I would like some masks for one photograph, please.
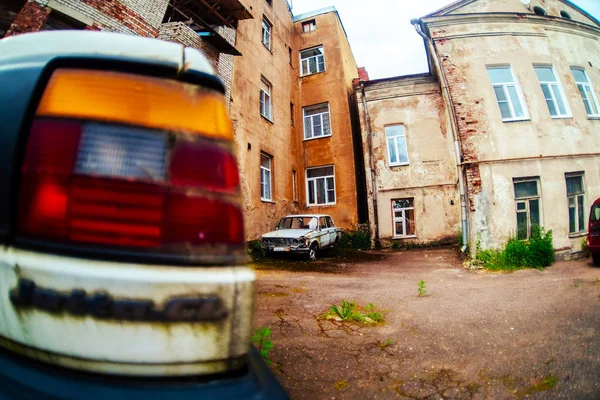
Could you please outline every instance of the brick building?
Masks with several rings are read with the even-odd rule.
[[[473,247],[478,243],[482,248],[501,247],[512,234],[523,240],[530,236],[533,226],[540,225],[553,231],[555,249],[566,256],[581,249],[581,239],[586,234],[589,205],[600,195],[600,91],[600,22],[567,0],[496,1],[486,0],[461,0],[413,22],[417,31],[424,39],[431,73],[421,77],[400,77],[381,82],[366,82],[356,89],[359,98],[365,90],[368,107],[361,107],[363,139],[373,133],[374,159],[364,158],[369,175],[390,177],[375,185],[375,198],[379,197],[379,218],[371,221],[380,225],[381,238],[428,241],[437,239],[439,232],[430,233],[433,220],[451,222],[442,229],[448,234],[461,229],[465,238]],[[444,207],[427,206],[428,192],[406,193],[406,186],[436,184],[446,173],[446,182],[450,177],[449,170],[439,171],[421,162],[432,158],[455,161],[457,177],[454,184],[446,189],[457,194],[461,204],[463,224],[459,224],[454,213],[449,216],[445,210],[457,195],[439,196]],[[425,127],[420,119],[431,115],[434,108],[439,109],[439,126]],[[433,157],[444,144],[448,152],[447,157]],[[376,102],[388,92],[392,93],[390,99]],[[448,138],[438,135],[447,125]],[[368,126],[367,109],[371,112],[372,127]],[[391,227],[416,226],[408,231]],[[390,184],[394,191],[394,199],[389,199]],[[403,87],[411,83],[411,94]],[[391,124],[404,129],[387,129]],[[396,208],[394,200],[403,200]],[[412,112],[417,103],[419,112]],[[423,227],[420,218],[428,221]]]
[[[287,1],[283,0],[82,0],[10,0],[0,7],[0,37],[51,29],[82,29],[105,30],[175,41],[197,49],[206,55],[225,85],[230,114],[233,121],[247,224],[247,238],[252,239],[271,229],[284,214],[310,211],[331,214],[338,225],[347,228],[355,228],[359,220],[361,179],[357,180],[355,148],[360,149],[360,138],[355,119],[352,82],[358,72],[340,17],[333,7],[294,17]],[[358,158],[359,171],[363,161]],[[367,214],[361,211],[360,220]]]

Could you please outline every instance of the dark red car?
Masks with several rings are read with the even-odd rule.
[[[600,265],[600,198],[596,199],[591,208],[590,213],[588,233],[587,242],[588,249],[592,255],[594,263],[597,265]]]

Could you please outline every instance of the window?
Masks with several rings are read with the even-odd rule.
[[[512,121],[529,119],[525,105],[522,92],[511,71],[510,67],[488,67],[487,70],[492,84],[503,121]]]
[[[537,6],[535,6],[534,5],[533,10],[536,15],[545,16],[546,16],[546,12],[544,8]]]
[[[297,192],[297,173],[294,169],[292,172],[292,181],[293,201],[296,202],[298,201]]]
[[[260,166],[261,180],[261,200],[266,201],[272,201],[272,182],[271,177],[272,161],[272,157],[266,154],[261,153],[261,162]]]
[[[314,19],[302,23],[302,31],[305,33],[310,32],[316,30],[316,22]]]
[[[262,27],[262,42],[265,47],[270,50],[271,48],[271,32],[272,26],[270,22],[265,18],[263,16]]]
[[[409,163],[407,151],[406,138],[404,127],[403,125],[394,125],[390,126],[386,126],[385,129],[387,141],[389,164],[391,166],[406,165]]]
[[[570,112],[567,104],[565,101],[565,96],[562,87],[556,77],[553,67],[549,66],[538,66],[534,68],[542,89],[551,117],[570,117]]]
[[[40,31],[53,30],[84,30],[87,25],[83,23],[72,17],[62,13],[55,10],[52,10],[46,21],[40,29]]]
[[[330,116],[328,103],[326,103],[308,107],[303,107],[304,125],[304,140],[322,137],[331,136]]]
[[[532,231],[532,226],[540,226],[540,200],[538,186],[539,178],[522,178],[522,179],[513,179],[516,205],[517,227],[517,239],[521,240],[530,238]]]
[[[569,233],[572,234],[583,232],[585,231],[585,220],[584,215],[585,209],[584,205],[585,195],[583,181],[583,174],[565,174],[568,203],[569,219]]]
[[[415,236],[415,226],[414,203],[414,199],[411,198],[407,199],[398,199],[392,200],[393,223],[394,237],[406,237]]]
[[[576,68],[571,68],[574,77],[578,88],[583,100],[588,116],[595,117],[599,117],[600,115],[597,98],[589,79],[584,69]]]
[[[300,52],[301,60],[301,75],[304,76],[322,72],[325,70],[324,54],[322,46],[316,48],[305,50]]]
[[[271,90],[272,88],[270,83],[263,78],[261,79],[260,100],[260,114],[269,120],[273,119],[272,118]]]
[[[314,205],[326,205],[335,204],[336,199],[335,196],[334,166],[327,166],[325,167],[311,168],[307,170],[307,202],[309,206]]]
[[[288,54],[289,60],[289,64],[292,65],[292,54],[293,52],[291,47],[288,47]]]
[[[266,0],[267,4],[272,7],[272,0]]]
[[[562,11],[561,9],[560,14],[563,18],[571,20],[572,19],[571,15],[567,12],[563,10]]]
[[[332,219],[330,218],[332,217],[327,216],[326,219],[327,219],[327,223],[330,228],[335,227],[335,226]]]
[[[319,229],[326,229],[328,228],[327,223],[325,217],[320,217],[319,220]]]

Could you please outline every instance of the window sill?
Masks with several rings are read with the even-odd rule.
[[[412,235],[408,236],[393,236],[393,239],[414,239],[419,238],[415,235]]]
[[[571,233],[567,236],[570,238],[576,238],[580,237],[587,236],[588,233],[586,232],[578,232],[576,233]]]
[[[513,122],[521,122],[530,121],[532,120],[528,117],[526,118],[522,118],[506,119],[502,119],[502,122],[510,123]]]
[[[316,72],[314,73],[301,75],[300,78],[302,78],[316,75],[325,73],[326,71],[325,69],[324,71]]]
[[[269,54],[270,52],[272,56],[273,54],[273,53],[271,49],[264,43],[262,43],[263,47],[268,51],[269,51]]]
[[[276,202],[272,200],[266,199],[261,198],[261,202],[266,203],[272,204],[276,204]]]
[[[310,138],[304,138],[303,140],[304,142],[314,140],[326,138],[333,136],[330,134],[328,135],[319,136]]]
[[[389,164],[390,169],[391,168],[400,167],[411,165],[408,162],[407,163],[391,164]]]
[[[307,204],[307,207],[319,207],[332,206],[336,205],[336,202],[331,203],[315,204]]]
[[[600,115],[588,115],[588,119],[591,120],[600,120]]]
[[[572,115],[568,115],[564,116],[551,116],[552,119],[571,119],[573,118]]]
[[[260,114],[263,119],[272,124],[274,124],[274,122],[269,118],[262,114]]]

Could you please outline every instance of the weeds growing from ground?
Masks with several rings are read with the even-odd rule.
[[[497,250],[491,249],[485,250],[481,250],[479,240],[477,246],[476,260],[486,269],[494,271],[512,271],[524,268],[535,268],[542,269],[551,265],[554,260],[554,251],[552,237],[552,230],[546,231],[542,227],[534,226],[529,240],[518,240],[514,237],[510,237],[503,250]]]
[[[254,334],[252,337],[252,341],[255,345],[260,355],[265,361],[269,365],[271,362],[268,357],[270,352],[273,348],[273,344],[271,340],[271,336],[272,332],[269,327],[261,327],[256,329]]]
[[[325,319],[340,319],[340,321],[366,323],[381,323],[385,321],[383,314],[375,309],[374,305],[371,303],[366,307],[362,307],[358,305],[353,301],[343,300],[341,305],[333,305],[325,315]]]
[[[427,295],[426,285],[425,281],[422,280],[418,282],[418,295],[419,297],[423,297]]]

